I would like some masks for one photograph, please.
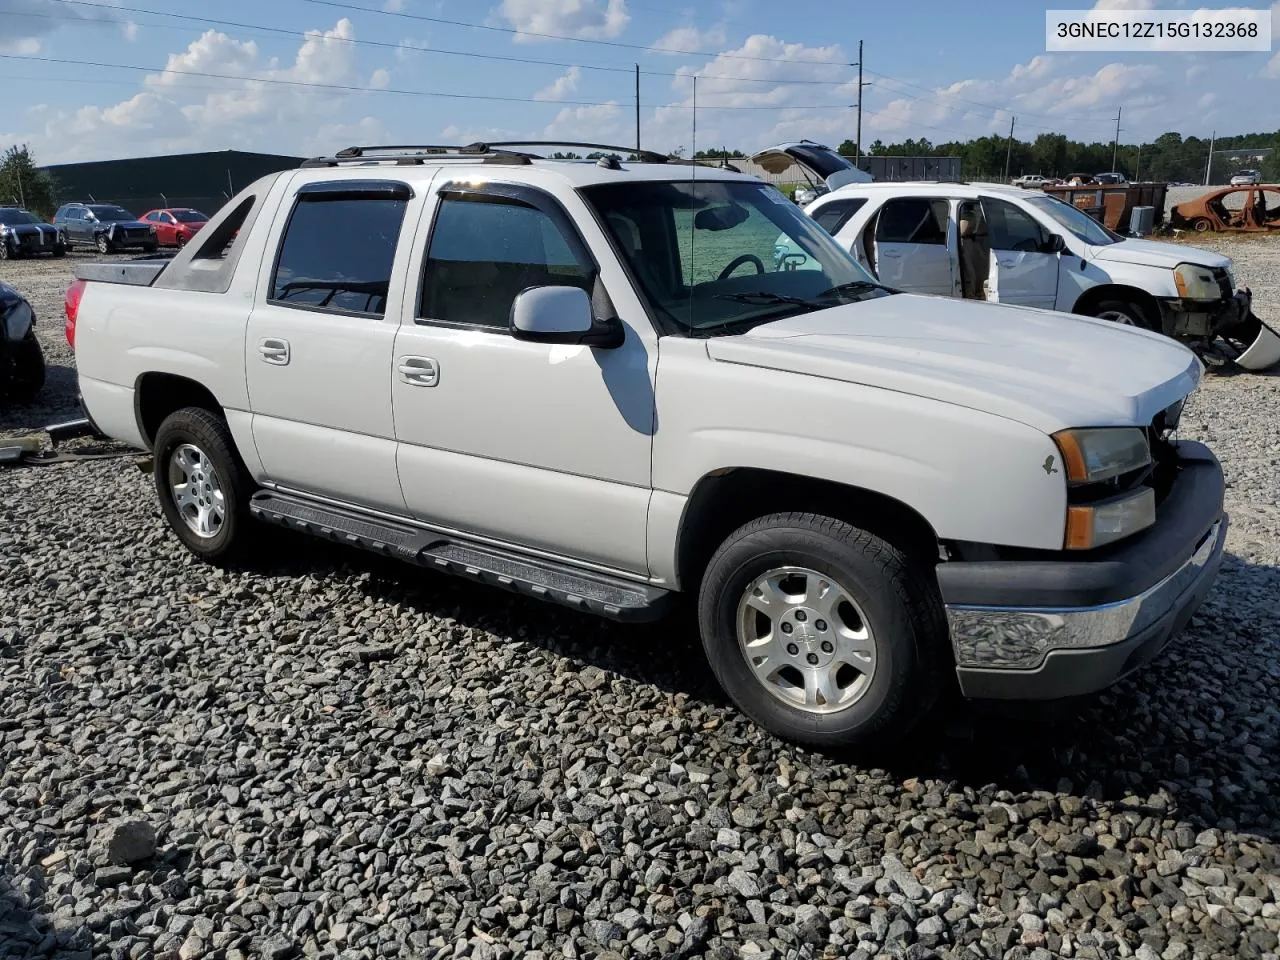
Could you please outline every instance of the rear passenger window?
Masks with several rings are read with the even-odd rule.
[[[855,199],[844,199],[831,201],[821,207],[812,214],[813,219],[829,233],[833,236],[841,230],[853,214],[865,204],[865,197]]]
[[[464,195],[441,198],[432,231],[422,282],[419,318],[507,329],[512,302],[518,293],[530,287],[553,285],[577,286],[591,293],[595,267],[575,251],[577,244],[568,239],[554,219],[542,211],[506,197]]]
[[[335,192],[300,193],[281,244],[271,288],[271,300],[278,305],[382,317],[385,313],[392,265],[408,198]]]
[[[946,245],[946,232],[949,215],[949,204],[945,199],[913,198],[893,199],[885,203],[879,214],[875,239],[883,243],[906,243],[940,245]]]

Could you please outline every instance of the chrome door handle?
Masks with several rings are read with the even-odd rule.
[[[258,345],[258,351],[265,362],[280,365],[288,364],[290,357],[290,346],[287,340],[276,338],[263,338]]]
[[[401,356],[398,361],[397,368],[401,380],[412,385],[430,387],[437,385],[439,378],[439,368],[436,362],[429,358],[414,356]]]

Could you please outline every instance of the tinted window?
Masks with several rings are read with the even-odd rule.
[[[901,198],[888,201],[883,207],[879,215],[876,232],[876,241],[889,242],[945,245],[949,208],[948,201],[941,199],[917,198]]]
[[[210,218],[205,215],[197,211],[187,210],[180,210],[171,212],[171,217],[176,219],[177,221],[186,223],[205,222]]]
[[[419,312],[420,317],[442,321],[508,328],[511,305],[518,293],[529,287],[549,285],[574,285],[591,292],[595,269],[577,254],[555,220],[541,210],[515,202],[490,198],[441,198],[433,228],[424,271]]]
[[[995,250],[1029,252],[1039,252],[1047,239],[1047,233],[1036,220],[1018,207],[1005,201],[985,197],[982,202],[987,221],[991,247]]]
[[[829,233],[833,235],[839,232],[853,214],[865,204],[865,198],[857,198],[832,201],[822,206],[812,214],[813,219]]]
[[[131,221],[136,218],[126,210],[120,207],[112,205],[93,205],[88,209],[91,209],[100,221],[110,222]]]
[[[9,209],[5,210],[0,210],[0,222],[9,225],[40,224],[44,222],[27,211],[15,209]]]
[[[271,290],[271,300],[285,305],[380,316],[385,312],[391,269],[407,201],[398,199],[340,197],[328,200],[322,194],[310,199],[303,195],[296,204],[282,240]]]

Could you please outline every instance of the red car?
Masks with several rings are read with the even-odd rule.
[[[140,220],[154,225],[160,246],[174,246],[181,247],[208,222],[209,218],[205,214],[190,208],[164,208],[147,212]]]

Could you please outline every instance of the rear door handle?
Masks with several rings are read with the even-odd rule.
[[[433,359],[417,356],[403,356],[398,359],[397,369],[401,380],[411,385],[429,387],[437,385],[439,378],[439,366]]]
[[[264,362],[279,365],[288,364],[290,359],[290,346],[287,340],[276,338],[265,338],[259,341],[258,350]]]

